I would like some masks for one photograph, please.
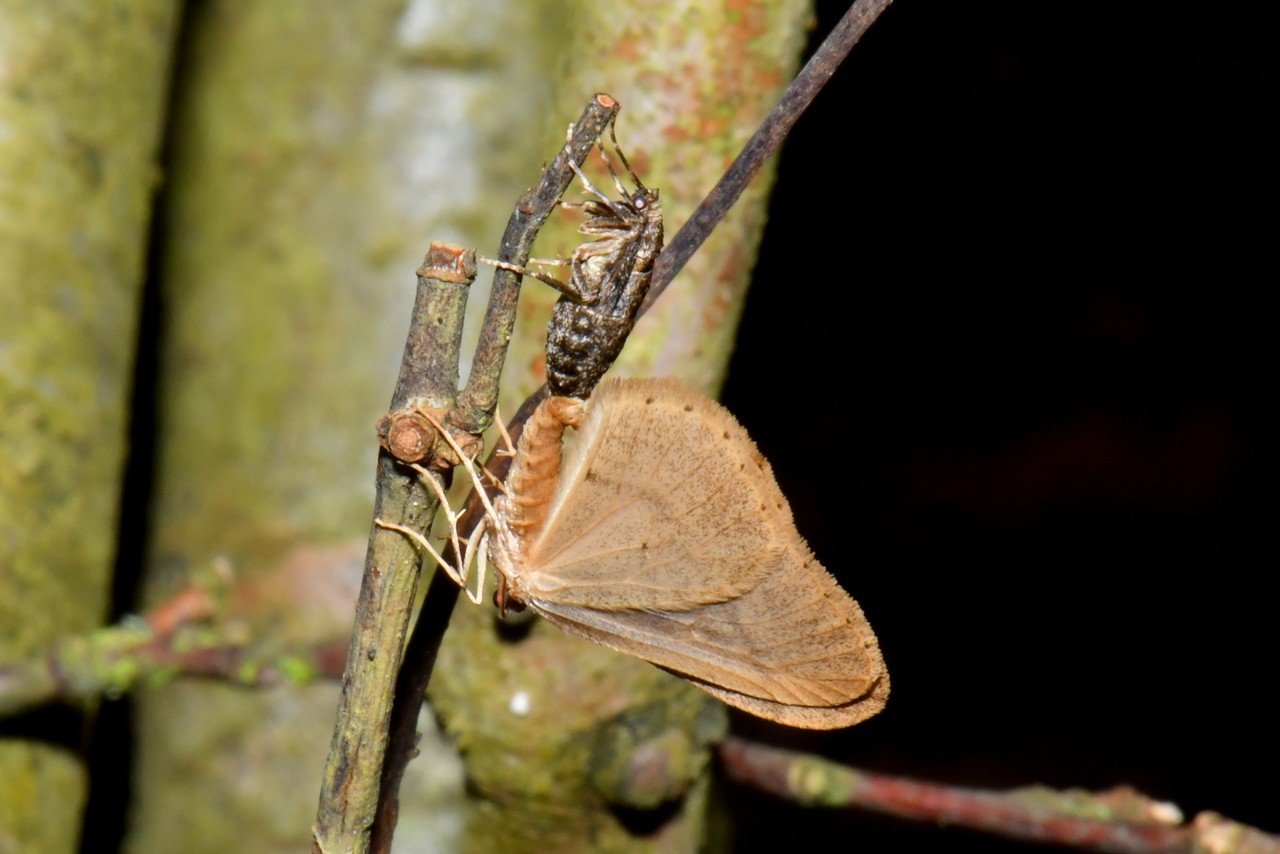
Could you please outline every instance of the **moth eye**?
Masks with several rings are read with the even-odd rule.
[[[643,191],[639,191],[632,197],[632,205],[638,210],[642,210],[647,207],[648,201]]]

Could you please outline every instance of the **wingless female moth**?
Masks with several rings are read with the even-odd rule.
[[[572,160],[570,165],[592,197],[583,202],[561,202],[561,206],[583,210],[587,217],[578,228],[581,234],[595,238],[579,245],[568,259],[534,260],[533,264],[570,266],[569,280],[565,282],[534,269],[493,261],[488,263],[544,281],[564,294],[553,309],[547,337],[547,383],[552,394],[586,399],[621,351],[649,288],[654,264],[663,244],[662,210],[658,190],[644,187],[617,142],[613,121],[608,125],[615,153],[637,189],[627,191],[599,141],[598,148],[620,197],[614,200],[595,186]]]

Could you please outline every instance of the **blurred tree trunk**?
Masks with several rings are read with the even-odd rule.
[[[158,601],[218,561],[237,574],[229,631],[275,642],[346,637],[369,523],[376,444],[372,426],[389,402],[413,296],[414,271],[433,238],[463,243],[492,254],[515,199],[533,182],[592,93],[603,90],[621,100],[620,141],[647,184],[660,187],[671,232],[720,174],[792,75],[808,19],[808,4],[603,4],[496,0],[467,4],[388,0],[356,4],[289,4],[261,0],[194,5],[180,75],[162,277],[165,309],[159,447],[147,598]],[[610,717],[647,711],[650,741],[686,764],[666,772],[705,793],[705,745],[690,729],[716,730],[721,712],[695,690],[653,668],[536,625],[524,644],[499,644],[488,609],[459,608],[432,694],[479,794],[462,808],[461,767],[445,747],[426,744],[401,795],[401,850],[490,850],[520,846],[623,847],[634,843],[607,805],[621,784],[599,763],[618,730],[597,728]],[[144,693],[139,704],[139,755],[130,846],[135,851],[299,850],[307,841],[337,697],[330,685],[256,692],[182,680]],[[635,373],[680,375],[711,392],[722,375],[762,219],[762,180],[641,328],[622,366]],[[507,369],[506,412],[541,381],[542,331],[554,293],[531,281]],[[701,835],[702,800],[694,798],[663,835],[646,841],[691,849]],[[562,254],[579,241],[569,216],[556,215],[538,254]],[[516,689],[534,698],[528,716],[509,712]],[[477,285],[471,309],[482,312],[486,288]]]
[[[0,270],[0,483],[0,662],[35,656],[58,636],[85,632],[101,624],[109,604],[144,257],[177,14],[175,4],[159,0],[47,3],[34,0],[0,0]],[[36,712],[6,724],[0,743],[0,851],[75,851],[86,792],[86,769],[77,750],[82,734],[72,718]]]

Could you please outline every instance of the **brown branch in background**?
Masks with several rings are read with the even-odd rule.
[[[1155,801],[1127,787],[1097,794],[1076,790],[1060,792],[1039,786],[996,792],[925,783],[860,771],[811,755],[786,751],[730,736],[718,750],[727,777],[804,806],[840,808],[855,807],[909,819],[964,827],[1008,838],[1058,844],[1082,850],[1126,854],[1192,854],[1197,851],[1218,854],[1280,854],[1280,839],[1209,813],[1202,813],[1190,824],[1183,823],[1181,813],[1174,805]]]
[[[38,656],[0,667],[0,717],[7,717],[44,704],[120,696],[140,685],[185,676],[213,679],[252,688],[269,687],[287,681],[302,683],[340,677],[346,658],[346,642],[295,644],[284,648],[228,642],[218,626],[213,592],[192,584],[143,615],[84,635],[63,637]]]
[[[437,572],[432,576],[419,617],[414,627],[397,682],[390,726],[390,750],[384,765],[376,814],[371,832],[371,850],[389,852],[398,814],[398,792],[405,768],[416,752],[418,715],[445,631],[460,590],[445,573]],[[606,126],[614,119],[620,104],[602,92],[593,97],[570,132],[569,139],[543,174],[538,184],[518,200],[502,238],[498,261],[520,267],[527,265],[536,235],[575,176],[569,162],[581,165]],[[497,401],[501,372],[516,315],[521,278],[510,271],[498,267],[467,386],[460,394],[446,421],[465,433],[478,433],[490,424]],[[469,537],[484,514],[478,495],[470,494],[458,533]],[[517,441],[521,425],[545,394],[545,387],[529,398],[517,413],[511,435]],[[505,477],[509,458],[490,456],[485,466],[498,477]],[[454,561],[458,557],[447,550],[445,557]]]
[[[651,288],[641,310],[641,315],[653,304],[727,213],[767,159],[777,150],[800,116],[831,77],[855,45],[892,0],[857,0],[827,37],[789,86],[717,184],[707,195],[659,256],[655,266]]]

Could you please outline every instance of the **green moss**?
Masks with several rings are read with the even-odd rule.
[[[276,665],[287,679],[296,684],[307,684],[314,681],[318,676],[313,664],[299,657],[285,656],[277,660]]]

